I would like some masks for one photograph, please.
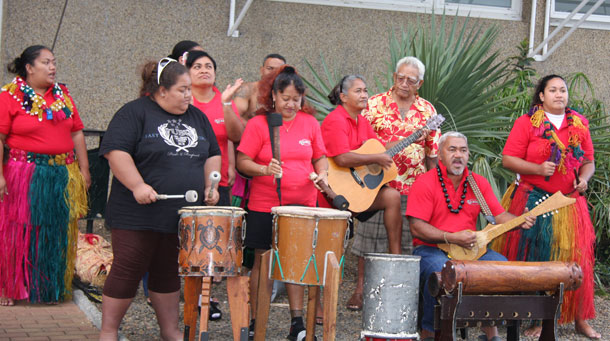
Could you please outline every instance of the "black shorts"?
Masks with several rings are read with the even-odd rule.
[[[246,233],[245,245],[250,248],[257,249],[267,250],[271,248],[272,234],[272,227],[273,215],[270,213],[260,212],[249,210],[246,216],[246,220],[247,224]]]
[[[146,230],[134,230],[112,229],[113,264],[103,289],[104,295],[114,298],[122,299],[135,297],[139,284],[145,273],[149,272],[148,286],[150,291],[158,293],[172,293],[180,290],[180,280],[178,274],[178,237],[176,233],[164,233]]]

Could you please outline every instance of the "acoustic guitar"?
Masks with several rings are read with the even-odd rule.
[[[333,158],[329,158],[328,182],[331,189],[336,193],[343,196],[349,203],[349,210],[356,213],[365,211],[370,207],[375,199],[380,188],[385,184],[395,179],[398,173],[396,165],[392,162],[392,166],[388,169],[383,169],[379,164],[373,164],[348,168],[337,165]],[[402,140],[392,148],[386,150],[382,143],[375,139],[368,140],[359,148],[351,152],[361,154],[376,154],[385,153],[392,157],[410,145],[424,135],[426,129],[431,130],[436,130],[442,123],[445,119],[442,115],[436,114],[429,119],[425,126]]]
[[[535,216],[550,214],[554,214],[556,210],[575,203],[576,199],[567,197],[563,195],[559,191],[549,197],[543,198],[536,202],[537,206],[531,210],[503,224],[492,225],[488,224],[483,230],[474,232],[476,235],[476,241],[474,247],[467,249],[455,244],[437,244],[438,248],[448,253],[449,257],[456,260],[477,260],[487,252],[487,246],[492,240],[522,224],[527,216]]]

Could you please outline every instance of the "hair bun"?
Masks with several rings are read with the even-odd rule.
[[[288,65],[283,68],[282,73],[289,74],[296,74],[296,69],[293,67]]]

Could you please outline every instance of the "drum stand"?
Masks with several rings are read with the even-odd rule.
[[[209,341],[208,325],[210,292],[211,288],[211,277],[193,276],[187,276],[185,279],[184,298],[185,302],[184,307],[184,340],[194,340],[197,326],[197,304],[199,295],[201,295],[201,308],[199,320],[200,341]],[[232,327],[234,341],[248,341],[248,303],[249,277],[245,276],[233,276],[226,278],[227,282],[227,289]]]
[[[335,340],[336,332],[336,320],[339,284],[341,273],[341,268],[337,259],[334,253],[330,252],[327,255],[327,263],[323,285],[325,289],[324,300],[323,304],[324,308],[323,339],[325,341]],[[258,302],[257,304],[254,341],[264,341],[265,339],[270,306],[271,291],[265,283],[268,279],[262,274],[268,274],[272,250],[268,250],[260,256],[261,268],[260,266],[259,287],[257,296]],[[306,331],[307,331],[306,341],[313,341],[315,334],[315,319],[316,303],[319,299],[319,287],[314,285],[310,285],[308,291]]]

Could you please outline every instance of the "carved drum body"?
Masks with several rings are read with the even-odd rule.
[[[179,275],[184,276],[242,276],[242,247],[245,234],[245,210],[236,207],[208,206],[191,206],[180,209],[179,238],[180,245],[179,260]]]

